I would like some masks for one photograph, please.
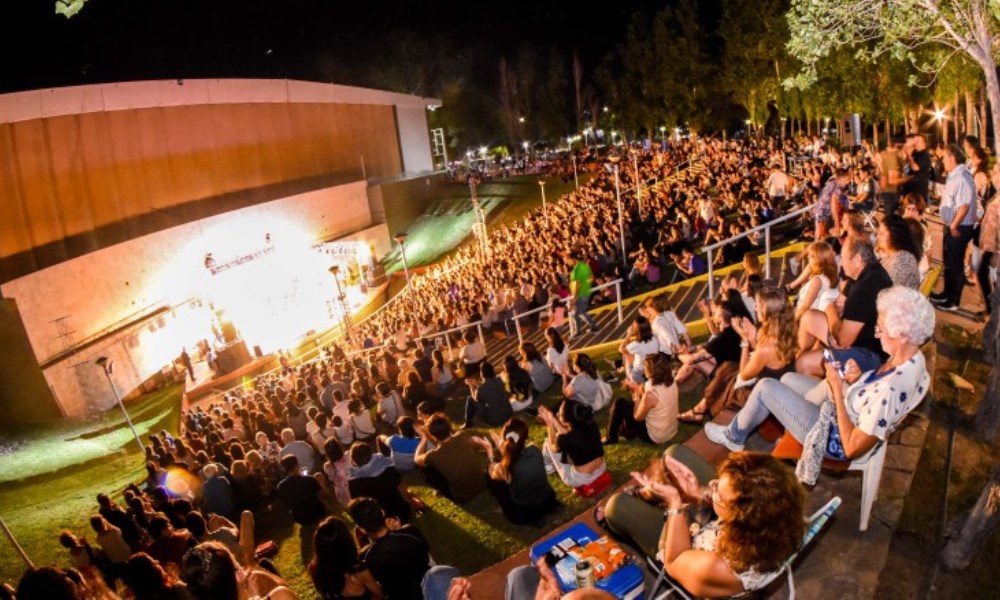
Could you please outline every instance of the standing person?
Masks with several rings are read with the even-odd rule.
[[[570,277],[570,294],[574,301],[572,319],[582,319],[590,328],[595,334],[599,329],[595,321],[587,312],[592,291],[592,284],[594,279],[592,270],[589,264],[584,260],[582,251],[575,246],[569,255],[569,263],[573,265]]]
[[[766,183],[767,191],[773,206],[782,206],[786,197],[789,179],[781,167],[780,162],[775,161],[772,165],[772,169]]]
[[[187,351],[185,346],[182,350],[180,357],[181,362],[190,377],[192,382],[196,381],[192,361]]]
[[[932,159],[926,145],[926,140],[923,134],[915,133],[910,135],[909,139],[904,149],[906,164],[904,168],[908,173],[901,190],[900,196],[911,193],[916,193],[926,200],[929,192],[930,179],[932,174]]]
[[[965,165],[965,155],[959,147],[952,144],[944,149],[943,162],[947,177],[939,211],[940,216],[946,227],[944,238],[945,286],[941,294],[932,294],[931,301],[941,310],[954,311],[958,309],[965,280],[964,271],[964,258],[967,247],[972,238],[974,225],[976,220],[977,199],[973,176]]]
[[[894,137],[886,149],[879,154],[880,174],[879,185],[880,189],[879,198],[882,205],[884,214],[896,214],[899,198],[900,184],[903,183],[901,148],[904,142],[900,138]]]

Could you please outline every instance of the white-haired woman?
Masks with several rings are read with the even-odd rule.
[[[890,357],[878,369],[862,373],[855,360],[848,360],[842,377],[836,365],[826,364],[826,378],[836,413],[829,436],[828,456],[842,460],[852,460],[866,453],[880,440],[884,441],[902,418],[920,402],[928,389],[929,377],[920,347],[933,334],[935,318],[933,308],[925,297],[917,291],[903,286],[895,286],[880,293],[877,301],[878,319],[875,330],[883,349]],[[742,450],[745,440],[772,413],[799,442],[803,442],[820,415],[820,406],[805,397],[820,380],[797,374],[788,374],[778,380],[764,378],[755,386],[743,408],[729,426],[708,423],[704,429],[709,439],[734,451]]]

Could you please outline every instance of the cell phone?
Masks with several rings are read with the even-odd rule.
[[[823,357],[825,361],[833,366],[837,371],[839,375],[843,378],[844,376],[844,370],[842,366],[836,359],[832,352],[828,347],[823,350]]]

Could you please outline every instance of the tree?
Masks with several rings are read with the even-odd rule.
[[[1000,132],[1000,78],[997,73],[994,49],[1000,30],[1000,7],[995,0],[794,0],[787,16],[792,34],[787,47],[790,54],[802,62],[800,73],[785,84],[806,87],[815,80],[817,63],[837,48],[846,46],[855,50],[857,57],[871,59],[885,55],[908,59],[919,71],[932,74],[940,71],[949,60],[958,55],[966,56],[979,66],[986,80],[991,109],[994,132]],[[940,51],[921,54],[917,52],[925,48]],[[996,149],[1000,151],[1000,136],[995,136]]]
[[[84,6],[87,0],[57,0],[55,3],[55,10],[56,14],[60,14],[68,18],[70,18],[77,14]]]

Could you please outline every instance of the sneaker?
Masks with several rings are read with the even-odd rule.
[[[704,429],[706,436],[711,441],[717,444],[724,446],[731,451],[738,452],[744,450],[744,445],[734,441],[729,437],[728,427],[715,423],[706,423]]]
[[[951,312],[956,312],[959,310],[959,306],[951,302],[944,302],[942,303],[937,303],[936,308],[940,310]]]
[[[939,304],[947,301],[948,297],[943,293],[935,293],[931,294],[929,300],[935,304]]]
[[[590,327],[590,332],[594,334],[599,333],[601,328],[595,325]]]

